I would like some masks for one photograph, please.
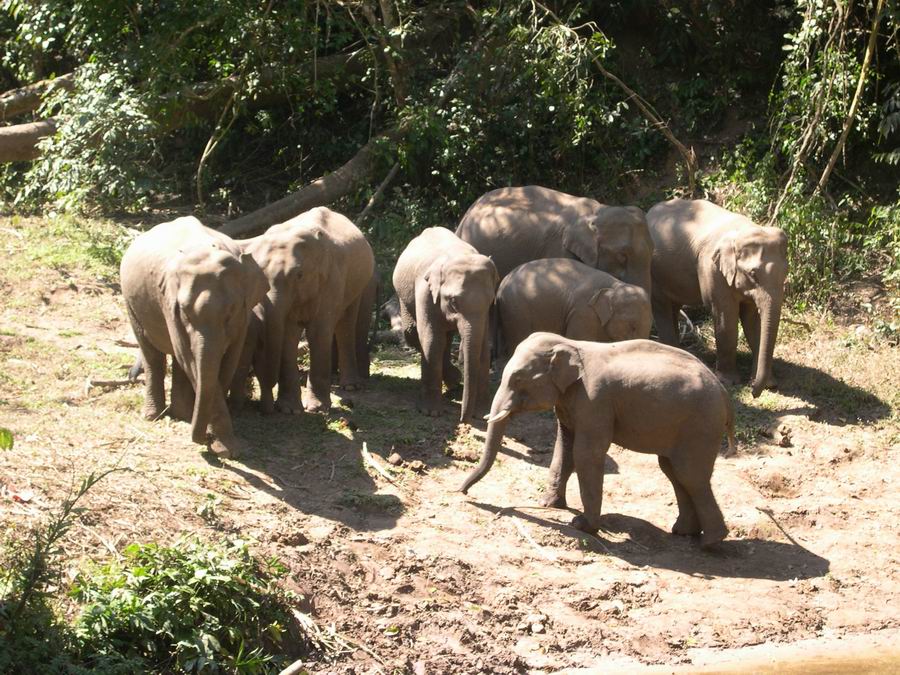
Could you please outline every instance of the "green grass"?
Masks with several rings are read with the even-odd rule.
[[[20,218],[15,216],[0,224],[19,235],[6,238],[8,253],[3,275],[10,280],[34,278],[36,267],[53,269],[66,273],[79,270],[101,279],[117,279],[119,262],[130,240],[128,232],[122,227],[110,221],[85,219],[68,216],[59,216],[41,220]]]

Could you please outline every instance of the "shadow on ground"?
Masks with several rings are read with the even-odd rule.
[[[554,530],[578,542],[580,547],[595,553],[615,556],[637,567],[646,566],[675,570],[686,574],[716,577],[769,579],[779,581],[822,577],[829,572],[831,562],[805,548],[783,530],[788,542],[757,539],[726,540],[709,551],[700,550],[697,538],[676,536],[664,531],[644,520],[620,514],[606,514],[602,516],[602,529],[597,536],[591,536],[566,524],[545,518],[514,508],[502,508],[478,502],[470,502],[473,506],[495,514],[518,518],[537,526]],[[606,534],[627,534],[629,539],[620,541],[609,538]]]

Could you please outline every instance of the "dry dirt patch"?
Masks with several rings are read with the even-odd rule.
[[[746,387],[734,389],[740,441],[736,454],[719,459],[713,483],[732,536],[715,554],[702,554],[694,541],[667,533],[675,515],[674,494],[653,459],[613,447],[606,477],[604,531],[592,538],[569,528],[569,512],[537,508],[553,441],[552,414],[525,416],[512,422],[505,448],[491,474],[465,497],[455,491],[480,451],[484,430],[455,424],[452,413],[432,420],[414,411],[418,368],[410,353],[391,347],[376,354],[375,374],[365,391],[346,394],[331,416],[260,416],[251,406],[235,423],[254,448],[242,461],[216,463],[199,453],[183,423],[140,419],[140,389],[87,389],[89,377],[121,378],[134,355],[116,286],[75,263],[64,269],[34,263],[27,277],[4,271],[0,334],[0,424],[16,432],[16,448],[0,455],[0,480],[9,489],[34,491],[29,503],[0,500],[0,523],[17,528],[35,522],[68,491],[78,476],[118,461],[129,470],[99,484],[86,499],[87,513],[64,542],[72,566],[117,555],[128,542],[170,542],[189,533],[213,540],[227,534],[254,539],[259,551],[279,556],[291,569],[290,583],[311,597],[317,618],[368,647],[379,659],[362,650],[311,666],[314,671],[521,672],[648,664],[690,664],[726,650],[816,638],[829,640],[897,628],[900,501],[896,498],[900,351],[875,335],[805,316],[787,324],[775,355],[782,388],[753,401]],[[362,453],[363,441],[391,480],[373,469]],[[577,483],[572,479],[568,502],[579,507]],[[393,469],[386,459],[394,452],[403,461]]]

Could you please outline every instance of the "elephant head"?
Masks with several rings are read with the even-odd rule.
[[[562,234],[564,247],[573,257],[590,266],[604,271],[623,281],[640,287],[650,293],[650,270],[653,246],[644,212],[638,208],[601,205],[599,209],[589,216],[568,224]]]
[[[488,421],[488,428],[481,462],[466,479],[460,489],[464,493],[484,476],[492,466],[501,445],[506,426],[511,416],[520,412],[551,410],[569,388],[584,376],[584,367],[580,353],[573,342],[552,333],[534,333],[518,345],[513,355],[504,368],[500,385],[494,397]]]
[[[446,320],[455,326],[460,336],[460,347],[464,368],[463,378],[464,390],[460,420],[465,420],[474,415],[479,390],[478,378],[486,377],[490,364],[482,362],[484,341],[488,339],[489,316],[499,281],[497,269],[489,257],[478,254],[438,258],[424,274],[432,300]]]
[[[784,294],[784,286],[787,274],[787,237],[780,228],[755,226],[730,231],[721,237],[712,254],[713,263],[730,287],[745,299],[751,300],[759,311],[760,319],[760,338],[757,362],[752,387],[753,396],[758,397],[771,374],[773,353],[778,330]]]
[[[274,226],[258,237],[244,242],[244,247],[258,262],[269,282],[269,290],[263,299],[260,314],[261,323],[262,367],[256,369],[261,385],[271,391],[279,377],[280,359],[288,322],[310,318],[298,316],[298,306],[316,305],[320,294],[327,291],[325,281],[329,273],[332,258],[331,241],[321,227],[289,221]]]
[[[608,288],[601,288],[594,293],[589,302],[611,341],[617,341],[635,339],[645,339],[649,337],[652,321],[651,305],[649,295],[641,288],[631,284],[621,283]]]
[[[206,441],[206,433],[215,409],[222,402],[239,360],[245,339],[250,311],[265,295],[269,283],[251,255],[234,252],[215,245],[208,249],[184,253],[172,258],[161,283],[166,305],[165,316],[175,358],[188,377],[195,392],[195,401],[192,417],[192,440],[203,445]]]

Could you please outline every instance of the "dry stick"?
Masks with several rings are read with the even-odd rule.
[[[852,127],[861,98],[869,68],[874,52],[878,34],[878,26],[881,20],[884,6],[884,0],[878,0],[867,46],[855,93],[840,136],[827,165],[816,187],[815,192],[820,192],[826,184],[842,151],[847,138]]]
[[[558,559],[554,555],[544,550],[533,538],[519,521],[518,519],[513,519],[512,522],[515,527],[521,535],[542,557],[551,562],[556,563]]]
[[[405,493],[405,489],[386,472],[374,458],[367,448],[367,443],[363,441],[362,452],[363,460],[368,465],[372,467],[375,471],[389,482],[394,485],[400,490]]]
[[[377,189],[370,198],[362,212],[361,211],[354,222],[357,226],[363,223],[368,217],[374,205],[381,197],[386,188],[399,171],[400,167],[399,161],[393,165],[388,173]]]
[[[695,176],[696,168],[696,157],[693,148],[689,149],[678,140],[650,103],[627,85],[618,77],[606,69],[595,55],[591,51],[590,56],[591,60],[602,75],[613,82],[627,94],[628,98],[633,100],[646,119],[663,134],[682,156],[688,173],[689,189],[692,197],[696,186]],[[565,24],[552,10],[539,2],[533,2],[535,6],[539,7],[561,27],[574,36],[580,42],[582,41],[574,29]]]

